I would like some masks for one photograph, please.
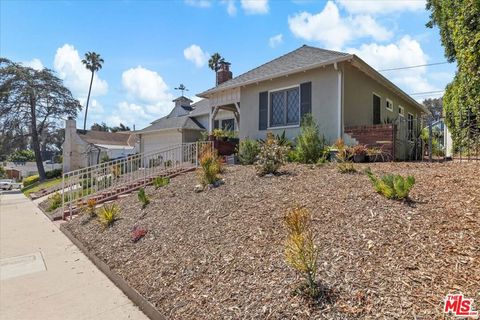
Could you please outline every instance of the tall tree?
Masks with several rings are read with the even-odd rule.
[[[442,98],[427,98],[429,99],[425,99],[422,103],[431,113],[426,119],[428,123],[432,122],[437,121],[442,117],[443,111],[442,102]]]
[[[100,56],[101,55],[94,52],[87,52],[85,55],[85,59],[82,59],[82,63],[84,64],[87,69],[91,71],[91,78],[90,82],[85,111],[84,123],[83,130],[86,130],[86,125],[88,110],[90,95],[94,77],[94,73],[102,68],[104,61]]]
[[[218,85],[218,80],[217,71],[218,71],[220,67],[220,63],[224,62],[224,58],[217,52],[217,53],[212,54],[208,62],[208,64],[209,68],[213,70],[215,72],[216,80],[216,85]]]
[[[427,8],[430,12],[430,20],[426,27],[438,26],[442,43],[445,49],[445,55],[449,62],[457,62],[457,70],[454,80],[447,86],[443,100],[443,106],[446,123],[451,132],[454,143],[457,147],[470,142],[472,135],[480,137],[480,59],[480,0],[427,0]]]
[[[100,123],[102,124],[96,123],[95,123],[91,126],[90,130],[95,131],[109,132],[111,130],[105,122]]]
[[[40,145],[41,143],[40,138],[48,126],[53,121],[61,121],[68,117],[76,117],[77,113],[81,110],[81,105],[72,95],[68,89],[64,87],[62,80],[55,76],[52,70],[47,69],[37,70],[14,63],[9,60],[4,58],[0,58],[0,122],[2,125],[2,130],[9,130],[9,128],[16,130],[20,129],[24,132],[28,132],[28,135],[31,140],[31,146],[35,154],[35,158],[40,178],[41,181],[46,178],[41,155]]]

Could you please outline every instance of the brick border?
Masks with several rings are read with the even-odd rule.
[[[88,257],[90,261],[112,281],[133,303],[141,309],[146,316],[152,320],[166,320],[167,318],[163,315],[147,300],[137,291],[133,288],[122,278],[113,271],[111,270],[109,266],[94,254],[89,251],[74,235],[61,224],[60,229],[71,242],[76,246]]]

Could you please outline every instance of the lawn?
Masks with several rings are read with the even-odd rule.
[[[62,177],[54,179],[44,181],[38,184],[31,185],[26,187],[22,189],[22,191],[27,197],[32,193],[38,192],[38,191],[52,187],[62,183]]]
[[[258,178],[252,166],[229,166],[224,175],[225,185],[202,193],[193,193],[197,175],[191,172],[172,179],[170,184],[157,190],[151,187],[146,190],[152,201],[143,211],[135,193],[117,201],[122,217],[106,230],[97,221],[81,216],[68,223],[66,227],[95,254],[160,310],[169,319],[236,319],[240,318],[279,319],[378,319],[443,319],[443,299],[447,293],[460,291],[467,297],[480,303],[480,192],[480,165],[473,163],[377,163],[370,165],[374,173],[413,174],[417,180],[408,201],[389,200],[374,192],[369,180],[364,174],[339,174],[333,164],[320,167],[290,164],[282,168],[282,175]],[[284,245],[286,230],[282,220],[286,211],[296,206],[304,206],[312,212],[316,244],[320,250],[318,279],[326,298],[313,304],[295,293],[303,279],[284,262]],[[147,229],[146,237],[135,243],[130,239],[133,226]]]

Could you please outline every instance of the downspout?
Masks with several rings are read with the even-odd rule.
[[[334,68],[337,72],[338,77],[337,78],[337,94],[338,92],[337,101],[337,111],[338,115],[337,120],[338,126],[338,130],[337,134],[339,139],[343,139],[343,99],[343,92],[344,94],[343,87],[343,82],[342,71],[338,65],[336,61],[334,64]]]

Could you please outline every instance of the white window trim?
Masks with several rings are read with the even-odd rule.
[[[386,110],[393,112],[393,102],[392,100],[387,98],[386,101],[386,107],[385,105]],[[390,102],[391,108],[388,107],[388,105]]]
[[[403,117],[404,119],[405,115],[405,110],[403,106],[399,105],[398,107],[399,109],[399,116]],[[400,111],[401,109],[402,111],[401,113]]]
[[[278,126],[271,126],[270,123],[270,112],[271,108],[270,101],[271,93],[273,92],[282,91],[294,88],[298,88],[299,92],[299,99],[298,108],[299,116],[300,118],[301,116],[301,99],[300,84],[294,84],[296,85],[288,86],[289,87],[276,88],[272,90],[268,90],[268,98],[267,117],[268,123],[267,130],[284,129],[292,128],[296,128],[300,127],[301,119],[301,118],[299,120],[299,124],[292,125]]]

